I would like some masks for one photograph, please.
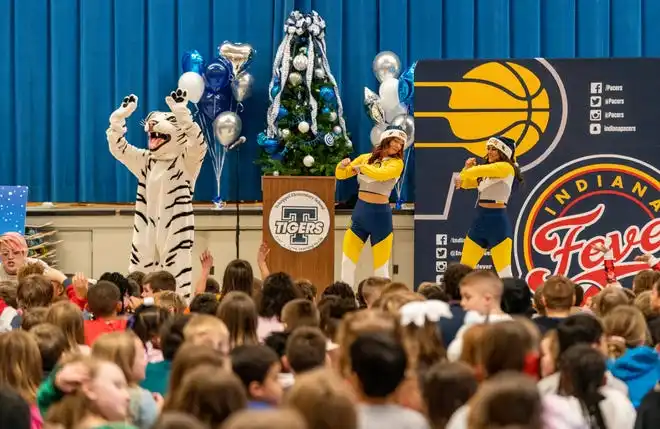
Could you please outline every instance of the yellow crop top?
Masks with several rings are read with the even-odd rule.
[[[403,170],[404,165],[402,160],[398,158],[385,158],[372,164],[367,164],[372,153],[368,153],[359,156],[350,163],[346,168],[338,164],[335,171],[335,175],[338,180],[344,180],[352,177],[358,174],[359,190],[387,196],[389,197]],[[359,165],[359,174],[352,168]]]
[[[502,203],[506,204],[510,196],[514,179],[515,172],[513,166],[507,162],[497,162],[489,164],[475,166],[462,170],[459,176],[461,180],[461,188],[468,189],[472,189],[477,188],[479,192],[479,199]]]

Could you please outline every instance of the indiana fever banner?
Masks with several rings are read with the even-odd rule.
[[[459,260],[463,241],[475,214],[476,190],[455,189],[453,179],[469,157],[482,157],[486,154],[485,144],[490,136],[504,135],[517,141],[516,153],[526,181],[512,196],[507,209],[514,231],[512,259],[514,274],[526,278],[533,290],[550,274],[566,275],[586,288],[605,285],[602,256],[590,248],[592,244],[602,242],[607,235],[612,239],[616,271],[624,286],[644,265],[633,260],[640,253],[660,253],[660,78],[660,60],[645,59],[561,60],[532,59],[526,60],[452,61],[420,61],[416,67],[415,99],[416,142],[415,281],[441,280],[448,263]],[[491,268],[489,254],[481,262],[481,268]]]

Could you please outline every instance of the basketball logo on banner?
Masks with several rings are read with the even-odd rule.
[[[415,117],[420,119],[433,118],[447,122],[453,138],[440,141],[417,140],[415,148],[464,148],[475,156],[483,157],[486,153],[486,143],[492,136],[505,136],[513,139],[517,144],[516,155],[521,157],[523,170],[533,168],[550,154],[560,139],[565,127],[567,104],[563,83],[552,66],[543,60],[538,60],[535,67],[522,65],[509,61],[494,61],[480,64],[470,69],[458,81],[415,82],[416,87],[449,89],[448,101],[442,104],[445,97],[438,97],[439,105],[432,111],[415,111]]]
[[[306,191],[294,191],[281,196],[272,207],[269,218],[269,228],[272,236],[281,247],[294,252],[305,252],[313,249],[320,245],[329,233],[330,225],[329,211],[323,200],[316,195]]]
[[[555,169],[531,191],[521,209],[515,228],[514,256],[519,272],[527,272],[526,278],[531,288],[536,289],[550,275],[560,275],[570,277],[575,283],[587,286],[595,286],[594,292],[606,284],[602,253],[591,249],[593,244],[603,244],[605,236],[611,238],[617,277],[623,279],[634,275],[647,266],[628,257],[644,253],[654,253],[660,250],[660,218],[656,217],[660,209],[660,170],[647,163],[630,157],[615,155],[592,155],[569,162]],[[621,211],[626,212],[625,223],[621,223]],[[553,271],[544,267],[555,267]]]

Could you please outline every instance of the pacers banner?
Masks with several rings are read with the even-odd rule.
[[[660,253],[660,80],[660,59],[552,60],[536,59],[531,60],[447,61],[419,61],[415,75],[415,120],[416,124],[415,161],[415,281],[440,281],[449,263],[460,260],[463,241],[475,215],[477,190],[456,189],[454,180],[469,157],[481,159],[486,155],[486,141],[492,136],[505,136],[515,140],[517,159],[525,181],[514,190],[507,209],[513,231],[513,273],[527,280],[534,290],[550,275],[565,275],[592,292],[605,284],[602,255],[591,247],[611,237],[617,275],[624,285],[630,285],[631,278],[647,265],[633,260],[643,253]],[[488,269],[493,265],[487,252],[478,267]]]

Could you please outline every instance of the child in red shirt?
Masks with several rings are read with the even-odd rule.
[[[127,326],[127,320],[122,316],[117,315],[118,311],[121,307],[121,297],[119,288],[114,283],[107,281],[99,281],[96,285],[89,288],[87,299],[89,311],[94,315],[94,320],[88,320],[84,322],[84,328],[85,344],[91,347],[94,341],[100,336],[106,333],[121,331],[125,331]]]

